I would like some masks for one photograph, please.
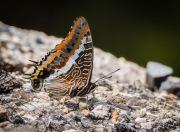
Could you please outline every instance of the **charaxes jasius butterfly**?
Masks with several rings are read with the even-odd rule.
[[[85,18],[83,17],[78,17],[74,22],[73,26],[71,27],[70,31],[67,36],[61,43],[56,45],[40,62],[30,61],[35,63],[35,68],[33,73],[31,74],[25,74],[30,76],[32,87],[36,90],[41,90],[46,91],[54,95],[59,97],[68,95],[71,97],[78,96],[82,96],[87,94],[97,86],[95,83],[97,82],[97,81],[93,83],[91,82],[91,78],[93,66],[93,53],[94,55],[92,38],[89,26]],[[108,75],[104,77],[102,78],[109,78]]]

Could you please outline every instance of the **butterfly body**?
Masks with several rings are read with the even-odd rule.
[[[31,83],[33,88],[37,90],[43,90],[55,95],[56,96],[63,96],[68,95],[72,97],[77,96],[82,96],[87,94],[93,89],[96,87],[96,84],[91,82],[91,78],[93,66],[93,55],[94,53],[93,48],[93,44],[90,30],[87,22],[85,18],[81,17],[78,17],[74,22],[73,26],[71,28],[69,33],[65,39],[59,44],[56,45],[40,62],[36,63],[34,72],[31,75]]]

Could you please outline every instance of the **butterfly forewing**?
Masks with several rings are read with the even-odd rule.
[[[74,22],[73,26],[71,28],[69,33],[65,39],[61,43],[56,45],[54,49],[47,55],[46,54],[45,59],[40,62],[33,74],[32,73],[33,78],[42,79],[43,79],[43,89],[57,96],[59,96],[70,95],[71,97],[76,96],[80,96],[87,92],[88,91],[87,87],[90,83],[93,65],[93,45],[91,33],[87,22],[84,17],[78,17]]]

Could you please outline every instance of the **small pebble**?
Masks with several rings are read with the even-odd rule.
[[[82,114],[86,116],[89,114],[89,110],[84,109],[84,110],[81,111]]]
[[[9,121],[5,121],[0,123],[0,128],[6,127],[9,123],[10,125],[10,122]]]
[[[68,108],[64,108],[63,110],[63,114],[64,112],[65,114],[69,113],[69,109]]]
[[[141,128],[148,130],[150,130],[151,129],[154,122],[147,122],[139,124],[141,125]]]
[[[140,117],[144,117],[146,114],[146,108],[144,108],[140,110]]]
[[[146,120],[148,119],[144,118],[137,117],[135,120],[135,122],[139,123],[143,123],[147,121]]]
[[[118,116],[119,116],[119,112],[115,109],[111,110],[111,117],[110,121],[113,123],[117,122]]]

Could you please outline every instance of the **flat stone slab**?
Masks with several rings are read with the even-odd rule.
[[[148,62],[147,67],[146,69],[147,73],[146,83],[153,87],[154,86],[160,87],[161,83],[166,80],[168,76],[172,75],[173,71],[173,69],[172,68],[156,62]]]
[[[148,62],[147,67],[147,73],[151,76],[155,78],[162,77],[169,75],[171,75],[173,73],[173,69],[170,67],[164,65],[157,62]]]

